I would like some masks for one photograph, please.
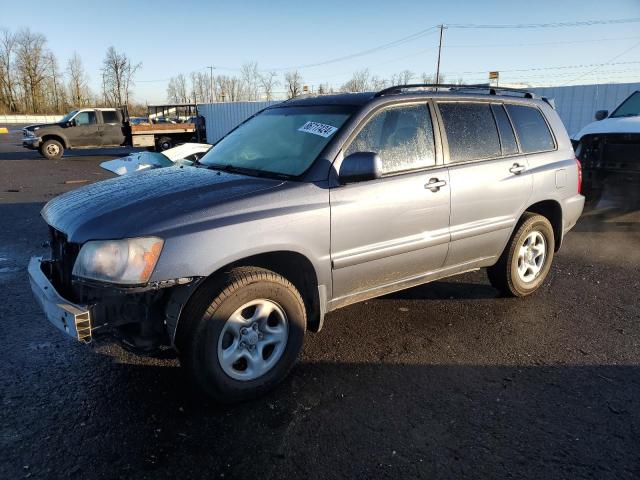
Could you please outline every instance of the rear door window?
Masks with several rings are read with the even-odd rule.
[[[498,129],[502,148],[502,155],[512,155],[518,153],[518,148],[514,132],[509,119],[502,105],[492,104],[491,108],[493,112]]]
[[[501,153],[500,141],[494,117],[489,103],[438,102],[438,106],[443,120],[449,148],[449,161],[452,163],[499,157]]]
[[[352,141],[345,151],[345,156],[357,152],[375,152],[379,155],[382,162],[383,174],[390,174],[432,166],[436,164],[433,128],[427,104],[414,104],[387,108],[376,113],[372,117]]]
[[[110,111],[106,110],[108,111],[102,111],[102,113],[103,123],[107,124],[114,123],[119,123],[119,119],[116,111]]]
[[[537,108],[523,105],[507,104],[505,106],[517,133],[523,153],[532,153],[553,150],[555,145],[552,135],[542,114]]]

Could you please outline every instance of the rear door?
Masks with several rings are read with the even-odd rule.
[[[101,126],[100,121],[95,110],[83,110],[74,116],[75,125],[67,128],[65,134],[72,147],[97,147],[101,146]]]
[[[125,138],[124,129],[120,111],[113,109],[115,110],[103,110],[99,112],[102,117],[102,146],[119,146],[124,144]]]
[[[446,265],[450,266],[486,260],[500,254],[532,192],[532,177],[529,173],[526,156],[521,152],[510,121],[502,103],[478,102],[440,101],[438,107],[444,128],[448,153],[445,160],[449,167],[451,190],[451,243]]]
[[[431,112],[427,101],[384,108],[371,115],[343,151],[345,156],[360,151],[377,152],[382,159],[384,176],[380,179],[344,185],[331,189],[331,252],[333,272],[333,300],[360,294],[367,296],[381,287],[390,286],[440,268],[443,264],[447,253],[449,238],[449,184],[447,170],[442,164],[431,119]],[[441,186],[428,188],[429,182],[437,183]]]

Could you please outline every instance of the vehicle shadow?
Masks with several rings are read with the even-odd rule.
[[[467,282],[463,281],[437,281],[385,295],[382,299],[405,300],[444,300],[449,299],[454,300],[482,299],[495,298],[500,296],[498,291],[488,284]]]
[[[192,389],[180,368],[116,364],[102,370],[89,389],[65,389],[66,396],[48,399],[38,428],[47,435],[38,445],[56,458],[48,466],[50,475],[58,477],[74,470],[79,454],[83,464],[81,471],[92,477],[181,476],[187,478],[453,478],[629,478],[640,473],[640,457],[637,446],[640,423],[640,369],[637,365],[587,366],[414,365],[311,362],[302,362],[281,386],[263,398],[235,406],[214,405]],[[26,385],[25,393],[30,402],[41,402],[35,385]],[[61,407],[77,415],[74,419],[53,413]],[[51,381],[64,383],[69,377],[60,370]]]

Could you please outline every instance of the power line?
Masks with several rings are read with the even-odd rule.
[[[428,28],[394,41],[352,54],[311,64],[296,65],[285,67],[271,68],[261,69],[261,71],[277,71],[294,70],[322,66],[355,58],[388,49],[396,47],[434,33],[439,26],[435,25]]]
[[[616,60],[632,50],[640,46],[640,41],[629,48],[625,50],[621,53],[613,57],[606,63],[598,66],[591,71],[581,75],[569,81],[571,83],[576,81],[598,70],[604,66],[608,65],[612,65],[614,60]]]
[[[624,18],[622,19],[594,20],[571,22],[536,23],[522,24],[448,24],[448,26],[452,28],[469,29],[518,29],[541,28],[551,28],[574,27],[617,24],[640,23],[640,18]]]
[[[584,40],[564,41],[521,43],[501,43],[487,44],[447,45],[443,45],[444,49],[453,48],[482,48],[486,47],[497,48],[504,47],[508,48],[515,47],[541,46],[554,45],[570,44],[593,43],[598,43],[606,41],[635,40],[640,39],[640,36],[630,36],[628,37],[617,37],[603,38]],[[430,48],[436,48],[435,46]]]
[[[583,64],[577,65],[567,65],[544,67],[538,67],[523,69],[495,69],[503,73],[536,71],[569,69],[582,68],[586,68],[599,66],[612,65],[635,64],[640,64],[640,61],[617,62],[613,63],[612,61],[604,63]],[[484,69],[483,71],[469,71],[447,72],[449,75],[454,74],[476,74],[487,73]],[[633,48],[639,45],[637,44],[632,47]]]

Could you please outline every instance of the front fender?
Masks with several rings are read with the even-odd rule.
[[[307,258],[315,270],[319,284],[327,286],[329,293],[331,282],[330,253],[330,215],[328,190],[320,186],[302,183],[289,188],[263,194],[258,202],[246,202],[243,198],[224,206],[228,214],[220,214],[214,219],[194,219],[192,224],[154,233],[165,240],[162,253],[150,281],[157,281],[185,277],[208,277],[225,266],[256,255],[275,252],[294,252]]]

